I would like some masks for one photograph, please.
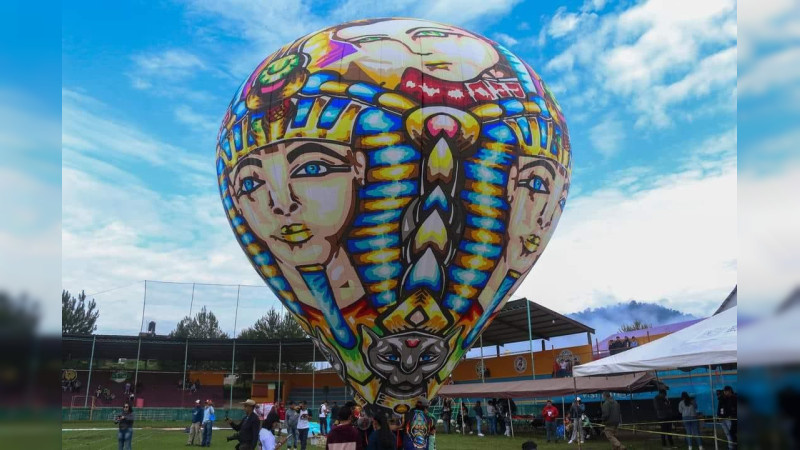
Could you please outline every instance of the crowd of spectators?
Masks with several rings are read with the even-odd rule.
[[[635,336],[631,337],[625,337],[624,340],[618,335],[615,340],[609,342],[608,348],[610,355],[614,355],[628,350],[639,346],[638,340]]]

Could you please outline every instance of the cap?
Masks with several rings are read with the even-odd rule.
[[[581,398],[580,397],[576,397],[577,402],[578,401],[581,401]]]
[[[208,399],[204,402],[207,404],[211,404],[213,403],[211,399]]]
[[[255,401],[251,399],[247,399],[247,400],[241,403],[244,405],[251,406],[255,406],[256,404],[256,402]]]
[[[200,404],[201,402],[198,398],[195,402],[195,404]]]

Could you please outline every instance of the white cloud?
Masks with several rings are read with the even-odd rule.
[[[188,105],[183,104],[175,107],[174,111],[175,119],[193,129],[202,131],[205,134],[209,134],[211,139],[213,140],[220,126],[220,120],[211,116],[199,113],[196,109]]]
[[[159,52],[151,53],[145,53],[134,55],[132,59],[136,65],[136,72],[144,77],[152,77],[165,78],[171,80],[180,80],[194,75],[197,71],[206,69],[206,65],[197,55],[182,49],[170,49]]]
[[[519,42],[518,40],[507,34],[503,33],[497,33],[494,35],[494,39],[504,45],[504,46],[511,47],[518,44]]]
[[[567,48],[547,63],[546,68],[563,75],[576,75],[565,81],[567,89],[580,99],[591,86],[604,95],[591,100],[584,98],[577,101],[594,103],[597,108],[615,96],[632,101],[639,118],[637,125],[668,126],[676,120],[676,114],[668,107],[690,99],[699,100],[711,98],[714,93],[733,90],[736,74],[736,4],[731,0],[712,0],[698,3],[690,0],[668,2],[650,0],[635,5],[618,13],[610,13],[600,17],[590,13],[569,13],[561,8],[547,25],[558,32],[549,34],[569,44]],[[573,100],[569,97],[561,102],[568,103]]]
[[[592,127],[589,131],[589,137],[594,150],[598,152],[606,158],[612,157],[618,153],[621,148],[622,143],[626,136],[622,122],[613,118],[607,118]]]
[[[737,283],[737,175],[735,157],[716,163],[718,170],[711,173],[690,167],[669,175],[654,175],[649,171],[626,171],[624,183],[609,183],[607,187],[570,200],[556,232],[543,257],[516,293],[563,312],[572,312],[613,302],[633,299],[659,303],[689,313],[702,316],[711,313]]]

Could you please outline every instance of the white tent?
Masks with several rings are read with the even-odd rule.
[[[694,367],[733,363],[737,363],[737,308],[733,307],[665,337],[615,355],[574,367],[573,372],[575,376],[587,376]]]

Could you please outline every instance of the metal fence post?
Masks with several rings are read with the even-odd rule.
[[[86,390],[86,397],[84,407],[88,407],[88,400],[91,387],[91,382],[93,363],[93,358],[95,347],[96,340],[96,336],[97,335],[93,336],[91,353],[89,365],[89,370],[87,383]]]

